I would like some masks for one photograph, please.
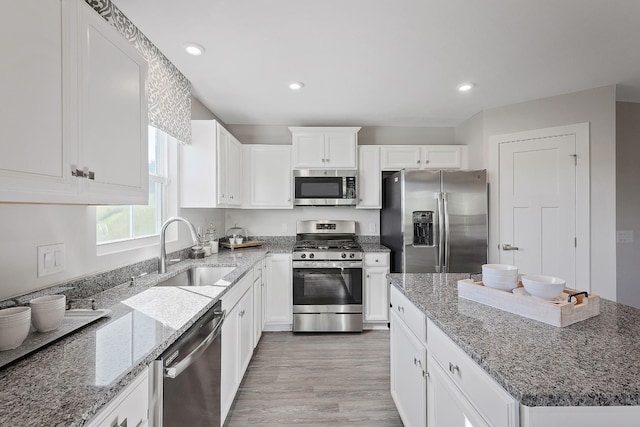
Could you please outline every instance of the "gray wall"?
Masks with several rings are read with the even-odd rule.
[[[489,169],[489,140],[490,136],[543,128],[586,122],[590,122],[590,150],[591,162],[590,166],[591,180],[590,204],[591,262],[591,291],[611,300],[616,300],[616,246],[615,241],[616,219],[616,171],[615,86],[606,86],[589,90],[501,107],[483,111],[481,116],[474,116],[460,125],[457,129],[456,135],[460,138],[460,142],[482,139],[484,163],[489,170],[489,182],[496,181],[496,171]],[[497,243],[496,234],[490,230],[490,248],[495,248]]]
[[[640,168],[638,164],[640,157],[640,103],[617,102],[616,107],[616,212],[617,230],[629,230],[633,232],[634,239],[632,243],[618,243],[616,253],[617,275],[617,297],[619,302],[640,308],[640,252]]]
[[[397,145],[408,144],[413,145],[428,144],[435,145],[454,144],[454,128],[450,127],[403,127],[381,126],[365,126],[358,132],[358,145]],[[227,125],[225,126],[242,144],[291,144],[291,133],[286,125]]]

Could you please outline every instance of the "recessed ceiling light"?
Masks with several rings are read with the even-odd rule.
[[[298,90],[302,89],[304,86],[305,85],[301,82],[294,81],[289,83],[288,86],[290,89],[295,91]]]
[[[189,42],[184,44],[184,47],[187,53],[194,56],[198,56],[201,55],[205,52],[205,48],[197,43],[193,43]]]
[[[465,92],[471,90],[475,85],[474,83],[468,82],[464,82],[457,86],[458,91]]]

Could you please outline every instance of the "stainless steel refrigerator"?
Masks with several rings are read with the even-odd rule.
[[[444,170],[403,170],[383,178],[383,202],[380,217],[381,244],[391,248],[391,272],[399,273],[440,272],[480,272],[482,265],[487,263],[488,243],[488,189],[485,170],[452,171]]]

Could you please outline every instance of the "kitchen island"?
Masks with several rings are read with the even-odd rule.
[[[464,274],[390,274],[390,283],[398,290],[438,328],[519,404],[520,425],[537,425],[569,416],[589,420],[587,424],[572,417],[576,425],[600,425],[608,421],[612,425],[640,425],[640,310],[606,300],[600,301],[600,315],[563,328],[556,327],[515,315],[475,302],[459,298],[457,294],[457,280],[469,278]],[[428,327],[425,341],[430,342]]]

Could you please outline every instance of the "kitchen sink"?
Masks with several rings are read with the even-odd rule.
[[[218,284],[217,282],[236,268],[236,267],[219,266],[219,267],[200,266],[198,267],[193,267],[177,275],[158,283],[157,286],[201,286],[220,285],[225,286],[229,283],[223,282]]]

